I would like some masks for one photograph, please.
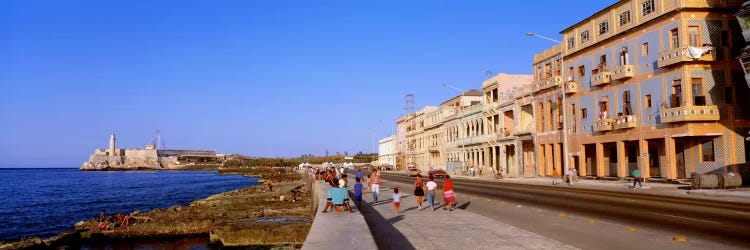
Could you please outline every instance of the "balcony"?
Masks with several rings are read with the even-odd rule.
[[[626,115],[622,116],[618,116],[616,119],[615,117],[613,128],[616,129],[624,129],[633,128],[637,126],[637,116],[635,115]]]
[[[558,86],[561,84],[562,80],[560,76],[554,76],[547,79],[541,80],[534,82],[534,91],[536,92],[553,87]]]
[[[685,122],[698,121],[718,121],[720,118],[718,107],[715,105],[710,106],[693,106],[679,107],[661,110],[660,112],[661,123]]]
[[[597,71],[597,73],[592,74],[591,79],[591,84],[594,86],[600,86],[611,83],[611,72],[607,70],[600,70],[602,71]]]
[[[614,68],[611,75],[612,80],[624,80],[633,77],[635,72],[634,73],[635,69],[634,65],[622,65]]]
[[[567,81],[565,85],[565,94],[573,94],[577,92],[577,82],[572,80],[568,81]]]
[[[683,62],[704,61],[715,61],[715,53],[712,47],[697,47],[683,46],[683,47],[672,49],[665,52],[659,53],[657,63],[658,67],[665,67],[679,63]]]
[[[613,119],[609,118],[603,118],[605,119],[600,119],[595,121],[593,128],[594,131],[596,132],[611,131],[613,128]]]

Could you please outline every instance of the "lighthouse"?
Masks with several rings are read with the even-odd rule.
[[[115,135],[116,134],[112,133],[110,138],[108,154],[111,156],[115,156]]]

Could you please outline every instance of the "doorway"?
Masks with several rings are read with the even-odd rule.
[[[664,145],[663,141],[659,140],[653,141],[648,141],[648,153],[649,169],[649,173],[652,178],[663,178],[664,176],[662,170],[661,162],[660,160],[662,156]]]
[[[686,177],[686,172],[685,174],[686,169],[685,164],[684,143],[680,141],[675,141],[675,153],[676,151],[675,157],[677,172],[677,179],[685,179]]]
[[[586,170],[587,176],[597,176],[598,174],[596,154],[596,149],[595,144],[586,144],[588,145],[584,145]]]

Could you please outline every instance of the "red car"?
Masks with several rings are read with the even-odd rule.
[[[447,176],[447,172],[443,170],[439,169],[432,169],[429,171],[429,175],[431,176],[438,177],[445,177],[446,174]]]

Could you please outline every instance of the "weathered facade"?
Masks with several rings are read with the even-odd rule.
[[[673,180],[689,178],[691,173],[722,171],[724,166],[746,162],[745,144],[742,136],[750,126],[746,110],[747,100],[737,100],[737,90],[744,81],[743,72],[734,58],[738,52],[737,46],[744,46],[738,23],[732,14],[741,5],[740,1],[635,0],[621,1],[562,31],[563,43],[535,56],[535,78],[539,83],[552,82],[552,87],[535,92],[535,114],[537,118],[537,144],[541,173],[548,176],[553,168],[561,168],[562,157],[561,153],[562,109],[554,106],[563,106],[568,123],[567,129],[568,162],[584,176],[623,178],[631,175],[634,167],[640,167],[644,177]],[[568,95],[563,105],[561,94]],[[565,90],[561,93],[563,82]]]

